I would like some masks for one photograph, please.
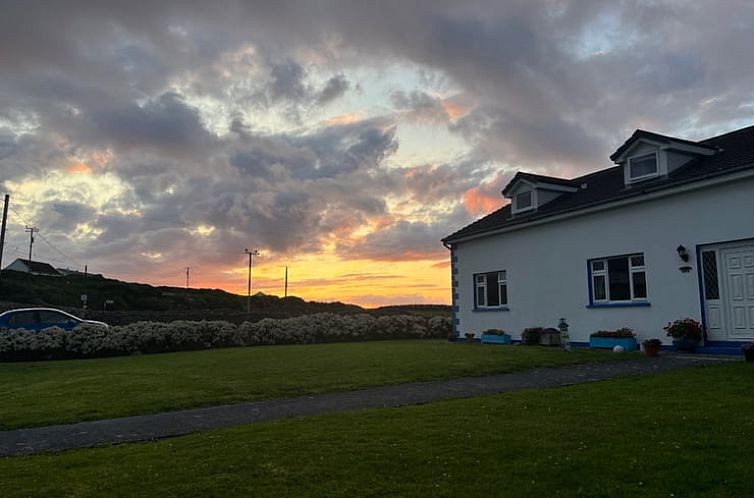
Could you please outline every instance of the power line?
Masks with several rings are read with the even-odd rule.
[[[43,235],[37,230],[37,234],[48,246],[61,255],[65,258],[65,262],[69,263],[72,262],[78,267],[83,267],[84,265],[79,262],[75,259],[64,252],[53,244]],[[18,217],[26,225],[31,225],[13,206],[9,206],[10,208]]]

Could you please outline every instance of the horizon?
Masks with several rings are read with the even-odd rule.
[[[0,77],[0,190],[11,195],[3,265],[28,255],[29,227],[36,227],[33,259],[121,280],[184,288],[186,266],[191,268],[191,288],[215,288],[245,296],[248,260],[244,248],[261,251],[254,261],[252,293],[283,294],[284,266],[289,268],[289,293],[309,301],[354,303],[364,307],[407,304],[450,304],[450,256],[440,239],[508,203],[499,192],[518,170],[568,179],[612,166],[608,156],[638,128],[696,141],[754,124],[754,66],[749,48],[754,10],[737,2],[720,5],[682,3],[608,5],[601,2],[416,2],[384,2],[377,6],[336,1],[312,4],[221,1],[212,7],[182,2],[72,2],[61,4],[10,1],[1,8],[0,37],[4,69]]]

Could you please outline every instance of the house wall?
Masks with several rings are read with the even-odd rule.
[[[489,328],[503,328],[517,338],[525,327],[555,327],[560,316],[569,321],[572,341],[588,341],[590,333],[600,329],[634,328],[639,339],[657,337],[669,344],[662,327],[670,321],[686,316],[701,320],[701,311],[696,254],[697,245],[754,237],[754,178],[663,198],[455,244],[454,256],[458,257],[454,267],[457,331],[462,335],[471,331],[477,335]],[[649,307],[586,308],[589,303],[587,259],[644,252],[647,279]],[[508,311],[474,311],[474,274],[507,269],[508,281]],[[678,268],[684,264],[675,250],[679,244],[686,246],[691,256],[692,272],[682,273]]]

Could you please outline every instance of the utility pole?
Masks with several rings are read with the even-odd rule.
[[[190,276],[190,272],[191,268],[190,267],[186,267],[186,292],[188,293],[189,288]]]
[[[0,227],[0,273],[2,269],[2,259],[4,247],[6,227],[7,223],[7,218],[9,203],[9,194],[5,194],[4,199],[4,205],[2,217],[2,223]]]
[[[288,292],[288,266],[285,266],[285,279],[284,294],[284,298],[287,298]]]
[[[26,232],[30,233],[29,257],[29,261],[33,261],[32,256],[33,252],[33,244],[35,240],[34,237],[34,233],[39,232],[39,229],[35,227],[29,227],[27,224],[25,227]]]
[[[256,249],[250,252],[248,248],[245,248],[245,254],[249,255],[248,270],[247,298],[247,313],[250,313],[251,307],[251,302],[252,268],[252,260],[253,256],[259,256],[260,252]]]

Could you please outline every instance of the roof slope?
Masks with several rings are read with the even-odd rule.
[[[666,178],[651,180],[629,188],[625,186],[622,166],[615,166],[569,180],[563,181],[580,189],[573,193],[565,194],[546,204],[533,212],[512,217],[510,204],[499,209],[444,238],[442,242],[451,242],[469,236],[516,225],[523,225],[529,222],[558,214],[574,211],[596,205],[636,196],[655,190],[659,190],[720,175],[754,167],[754,126],[741,129],[704,140],[693,144],[701,146],[713,147],[719,150],[715,155],[700,157],[674,171]],[[581,184],[586,184],[586,188],[581,188]]]
[[[19,258],[18,260],[29,268],[30,273],[36,273],[54,275],[61,275],[54,267],[47,263],[41,262],[22,259]]]

